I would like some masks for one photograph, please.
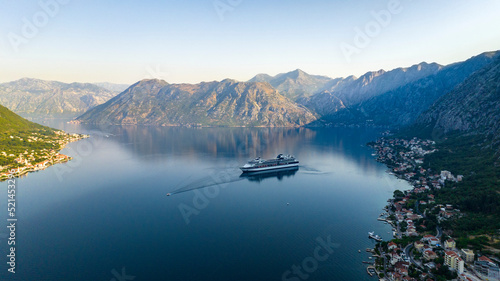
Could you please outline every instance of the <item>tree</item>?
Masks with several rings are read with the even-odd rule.
[[[405,195],[402,191],[398,190],[395,190],[393,194],[394,199],[395,198],[399,198],[400,199],[404,197]]]

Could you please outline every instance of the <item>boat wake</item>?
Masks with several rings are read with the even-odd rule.
[[[210,175],[199,178],[189,178],[183,181],[172,191],[167,194],[168,196],[182,193],[194,190],[220,185],[221,188],[227,184],[245,180],[253,182],[258,182],[270,178],[277,178],[279,181],[286,177],[290,177],[296,174],[300,167],[292,167],[278,170],[262,171],[258,172],[242,173],[238,170],[234,169],[229,170],[225,169],[215,171]],[[323,175],[329,174],[332,172],[326,172],[310,167],[301,165],[300,170],[306,174]]]
[[[244,180],[244,178],[240,178],[240,172],[225,172],[223,173],[216,173],[212,175],[203,177],[189,182],[188,184],[184,184],[174,190],[169,194],[177,194],[198,189],[219,185],[223,185],[239,181]]]
[[[322,171],[312,167],[305,165],[301,165],[300,168],[301,168],[301,172],[303,172],[307,174],[311,174],[324,175],[330,174],[333,172],[328,172]]]

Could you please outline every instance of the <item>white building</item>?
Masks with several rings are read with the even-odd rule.
[[[450,269],[455,271],[459,274],[462,274],[464,271],[464,262],[463,260],[456,252],[452,251],[446,251],[445,254],[445,263]]]

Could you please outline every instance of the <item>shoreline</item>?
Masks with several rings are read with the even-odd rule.
[[[53,152],[47,157],[40,162],[34,164],[30,162],[26,159],[22,159],[21,156],[15,160],[18,164],[17,167],[12,167],[6,166],[7,171],[0,174],[0,182],[6,181],[12,178],[19,178],[33,172],[41,171],[46,169],[57,164],[65,163],[70,161],[74,158],[60,153],[69,143],[76,142],[91,136],[83,134],[71,134],[61,131],[56,131],[59,136],[63,135],[65,137],[58,150]],[[24,162],[24,165],[20,165],[20,164]]]
[[[375,150],[376,161],[382,163],[388,167],[387,173],[410,184],[410,190],[394,190],[393,196],[387,200],[388,204],[385,207],[386,213],[382,213],[377,220],[388,222],[393,228],[393,239],[383,240],[376,244],[372,251],[380,255],[375,260],[374,266],[378,277],[382,279],[397,280],[405,276],[411,280],[425,280],[438,277],[463,275],[465,266],[471,270],[471,274],[477,274],[475,269],[474,252],[468,248],[470,244],[460,244],[460,238],[453,235],[453,228],[445,228],[454,219],[465,217],[464,213],[448,202],[435,202],[436,193],[443,188],[457,184],[463,180],[464,175],[454,175],[446,170],[434,171],[430,168],[425,169],[424,162],[425,156],[438,151],[435,141],[416,138],[409,139],[385,137],[389,134],[385,133],[374,142],[368,142],[368,146]],[[456,266],[444,261],[451,257],[456,257]],[[487,258],[488,253],[475,249],[478,256]],[[472,254],[472,259],[464,257],[463,250]],[[445,270],[437,270],[444,266]],[[457,239],[456,243],[452,235]]]

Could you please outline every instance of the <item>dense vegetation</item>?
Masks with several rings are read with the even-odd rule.
[[[0,166],[12,164],[15,158],[21,153],[32,150],[39,151],[43,149],[51,149],[58,150],[58,145],[49,143],[42,141],[37,141],[29,142],[28,138],[32,136],[36,136],[41,139],[47,139],[55,136],[54,129],[31,122],[17,115],[3,106],[0,105],[0,153],[5,152],[6,155],[0,154]]]
[[[445,139],[442,143],[438,144],[439,151],[426,156],[424,163],[426,168],[430,168],[435,171],[447,170],[451,171],[454,175],[460,174],[464,175],[464,180],[458,183],[448,182],[445,187],[440,190],[436,191],[436,199],[441,202],[455,205],[459,209],[469,214],[456,220],[453,227],[455,231],[459,232],[493,233],[500,229],[500,167],[498,161],[498,156],[494,148],[486,146],[484,137],[480,136],[452,136]]]
[[[444,188],[434,191],[437,203],[451,204],[466,214],[447,223],[447,228],[452,229],[460,244],[473,246],[486,245],[487,241],[479,237],[486,235],[491,238],[497,237],[500,229],[500,101],[500,58],[497,57],[494,61],[470,76],[464,82],[441,98],[437,102],[418,118],[416,124],[399,132],[399,136],[414,136],[436,140],[438,152],[426,155],[423,167],[438,173],[443,170],[447,170],[456,175],[463,175],[463,181],[459,182],[447,181]],[[490,244],[495,247],[495,239]]]

